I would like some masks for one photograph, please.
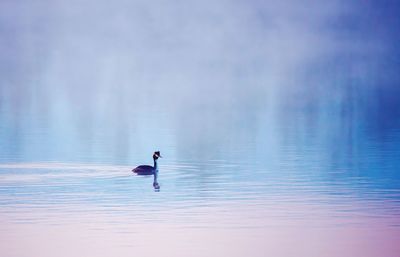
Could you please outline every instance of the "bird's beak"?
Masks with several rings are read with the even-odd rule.
[[[160,155],[157,156],[160,158],[162,158],[162,156]]]

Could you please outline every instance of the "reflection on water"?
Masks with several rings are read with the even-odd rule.
[[[155,116],[164,123],[162,127],[149,127],[149,131],[131,131],[127,141],[118,141],[118,145],[129,152],[122,154],[107,136],[98,142],[83,138],[78,143],[64,138],[45,127],[39,128],[33,119],[30,125],[21,127],[17,137],[20,141],[10,142],[1,155],[0,174],[0,228],[2,237],[0,247],[7,256],[30,256],[32,251],[43,256],[65,256],[85,254],[98,257],[115,256],[131,256],[133,252],[141,256],[214,256],[299,256],[338,256],[395,257],[400,250],[396,239],[400,237],[400,177],[397,171],[399,163],[399,130],[392,129],[382,134],[368,127],[357,128],[333,114],[331,126],[325,125],[327,121],[312,113],[286,113],[285,119],[272,123],[269,114],[236,113],[224,121],[226,126],[222,129],[213,116],[205,111],[202,121],[205,125],[198,129],[192,122],[162,118],[165,113]],[[130,169],[140,164],[151,164],[151,154],[157,148],[165,154],[160,163],[160,192],[154,192],[152,176],[135,176]],[[142,140],[153,143],[145,147],[134,147]],[[138,119],[143,124],[152,124],[147,118]],[[160,140],[142,139],[143,134]],[[2,123],[4,143],[9,139],[4,133],[4,123]],[[102,134],[103,128],[98,128],[96,133]],[[65,129],[66,135],[74,137]]]
[[[399,252],[400,222],[400,84],[398,56],[398,7],[361,1],[363,8],[340,0],[307,2],[312,12],[303,8],[304,3],[280,4],[274,1],[222,1],[169,1],[169,5],[156,1],[114,1],[111,6],[106,0],[73,3],[58,1],[0,1],[0,252],[7,257],[50,256],[216,256],[246,256],[397,257]],[[159,149],[165,157],[160,162],[160,192],[154,192],[152,176],[136,176],[130,171],[139,164],[152,164],[151,154]]]
[[[0,183],[1,227],[3,238],[2,250],[12,256],[29,256],[30,252],[19,249],[17,244],[31,245],[36,252],[45,249],[43,256],[65,256],[58,250],[74,243],[73,253],[86,252],[94,256],[110,256],[108,252],[129,256],[133,251],[144,256],[151,256],[155,253],[162,256],[180,255],[183,250],[190,256],[205,256],[223,254],[242,256],[249,251],[255,256],[265,256],[265,253],[289,256],[300,253],[306,255],[323,252],[323,256],[395,256],[399,249],[396,240],[400,234],[399,228],[400,202],[399,178],[386,166],[380,167],[379,171],[363,169],[363,174],[357,170],[360,166],[324,163],[314,149],[302,149],[303,157],[296,154],[298,150],[295,146],[287,147],[285,154],[274,165],[257,161],[256,157],[240,160],[175,161],[164,158],[160,164],[160,182],[163,189],[156,194],[152,189],[152,176],[135,176],[131,171],[132,166],[124,166],[50,162],[44,163],[9,163],[0,165]],[[370,154],[370,163],[381,163],[381,158]],[[287,244],[293,245],[291,250],[285,249]],[[48,243],[55,238],[58,243]],[[268,155],[261,160],[268,160]],[[99,245],[99,241],[107,243]],[[230,248],[225,244],[233,244]]]

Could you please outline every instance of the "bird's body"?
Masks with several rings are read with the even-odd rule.
[[[141,165],[137,167],[132,170],[135,173],[139,175],[153,175],[156,171],[156,170],[153,166],[147,165]]]

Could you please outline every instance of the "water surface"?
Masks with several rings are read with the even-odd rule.
[[[167,1],[89,1],[45,1],[37,2],[3,0],[0,5],[0,252],[6,257],[129,256],[170,256],[383,257],[398,257],[400,232],[400,79],[398,74],[399,6],[393,1],[301,1]],[[135,176],[131,171],[136,165],[151,164],[152,152],[161,151],[159,182],[162,190],[154,192],[151,176]]]

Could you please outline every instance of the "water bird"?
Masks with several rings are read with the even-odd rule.
[[[158,167],[157,162],[158,158],[162,158],[160,151],[156,151],[153,155],[154,166],[148,165],[142,165],[138,166],[131,171],[139,175],[152,175],[156,173],[158,173]]]
[[[153,166],[149,165],[142,165],[138,166],[131,171],[135,173],[138,175],[154,175],[154,179],[153,186],[157,191],[158,189],[159,191],[160,187],[157,180],[158,174],[158,167],[157,162],[158,158],[162,158],[160,151],[156,151],[155,153],[154,151],[153,158],[154,164]]]

